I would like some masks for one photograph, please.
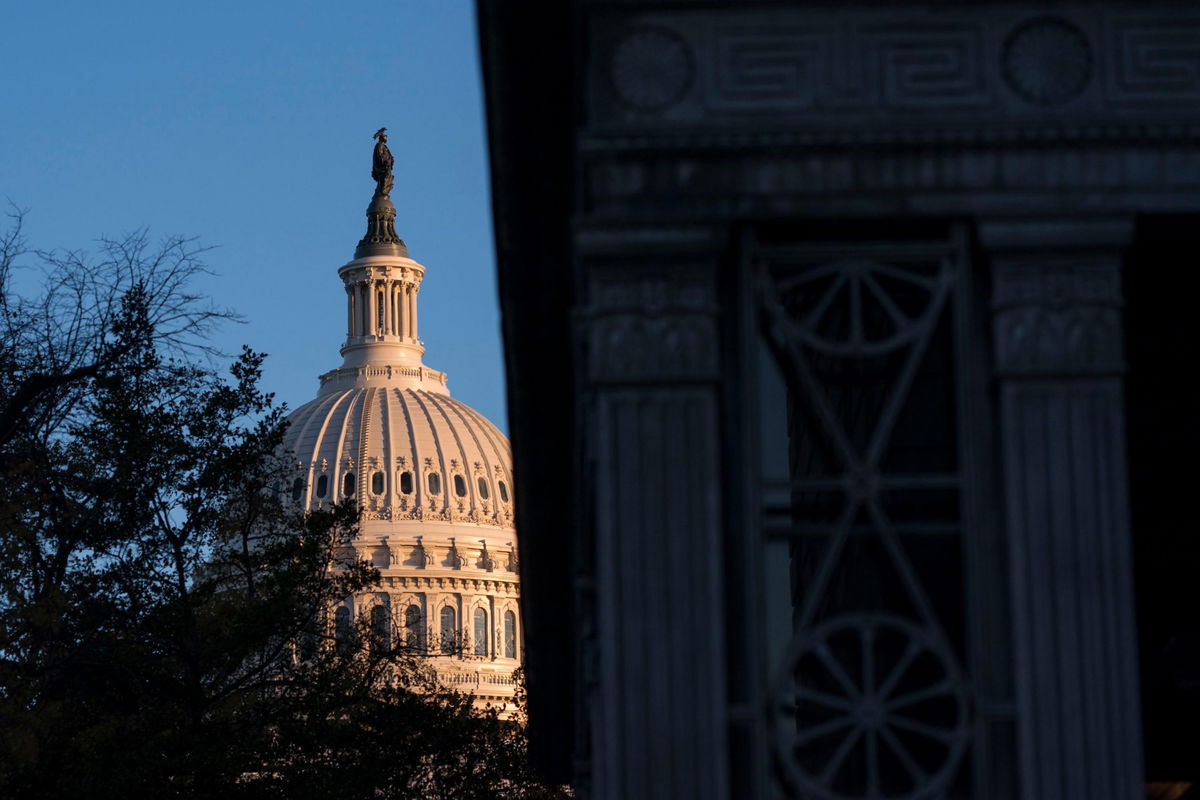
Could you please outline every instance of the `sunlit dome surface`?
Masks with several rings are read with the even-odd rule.
[[[326,392],[293,412],[285,446],[294,454],[304,473],[297,476],[305,505],[317,508],[334,500],[356,499],[365,519],[464,522],[504,528],[512,528],[512,472],[509,442],[488,419],[445,393],[383,385]]]

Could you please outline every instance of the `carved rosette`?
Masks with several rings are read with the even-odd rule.
[[[658,26],[637,26],[626,32],[613,49],[610,60],[610,76],[615,94],[622,104],[633,110],[646,113],[660,112],[678,102],[691,86],[694,75],[693,57],[687,42],[673,30]]]
[[[1055,106],[1067,103],[1080,95],[1091,80],[1093,71],[1093,60],[1090,46],[1086,37],[1075,25],[1060,17],[1040,17],[1024,22],[1013,31],[1005,41],[1002,56],[1003,75],[1008,86],[1017,94],[1032,105]]]

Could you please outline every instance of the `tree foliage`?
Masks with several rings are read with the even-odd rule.
[[[188,291],[189,281],[202,271],[201,250],[184,238],[153,244],[144,232],[101,242],[97,255],[27,251],[17,213],[0,241],[0,797],[549,798],[561,794],[540,786],[527,770],[522,729],[438,686],[418,656],[394,642],[375,647],[337,647],[328,634],[327,611],[338,601],[377,582],[377,570],[346,555],[357,524],[353,507],[302,514],[278,494],[290,474],[278,454],[285,425],[283,411],[258,386],[263,356],[247,349],[223,372],[204,340],[212,325],[229,316]],[[44,288],[31,299],[14,290],[14,274],[22,265],[40,271]]]

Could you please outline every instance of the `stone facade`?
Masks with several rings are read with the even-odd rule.
[[[593,1],[541,6],[535,23],[510,24],[495,0],[479,0],[510,377],[531,397],[567,397],[558,416],[535,415],[514,395],[513,430],[533,453],[543,436],[573,435],[575,455],[551,469],[520,461],[550,494],[569,493],[577,524],[570,544],[547,543],[543,522],[522,529],[526,586],[566,606],[576,637],[570,650],[531,637],[529,674],[532,735],[550,770],[568,764],[581,796],[600,798],[1137,798],[1163,732],[1142,734],[1137,618],[1132,571],[1131,509],[1125,435],[1125,392],[1123,268],[1149,218],[1200,213],[1200,12],[1179,3],[722,3]],[[571,350],[538,344],[532,326],[571,331]],[[530,614],[531,629],[563,622],[545,598]],[[537,565],[552,556],[574,564],[571,585]],[[532,287],[563,305],[560,313],[530,300]],[[1152,769],[1151,778],[1177,780],[1185,766]],[[572,708],[566,722],[536,709]]]

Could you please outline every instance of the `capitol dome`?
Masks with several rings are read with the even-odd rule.
[[[428,657],[442,682],[476,696],[477,701],[504,705],[512,701],[513,671],[520,663],[520,622],[512,464],[509,441],[489,420],[450,395],[445,374],[423,365],[424,346],[417,333],[417,296],[426,268],[412,259],[394,229],[395,210],[390,200],[391,156],[381,130],[372,175],[378,185],[367,211],[368,230],[350,262],[338,269],[348,298],[343,365],[320,376],[318,396],[291,413],[284,445],[296,465],[290,497],[311,510],[353,499],[362,514],[354,549],[381,571],[380,585],[346,601],[331,613],[335,626],[346,628],[355,619],[366,621],[375,632]]]
[[[393,385],[382,384],[333,389],[293,412],[286,447],[307,467],[308,475],[296,478],[296,499],[316,508],[333,501],[355,499],[365,521],[402,520],[461,522],[512,531],[511,459],[508,441],[490,421],[446,393]]]

